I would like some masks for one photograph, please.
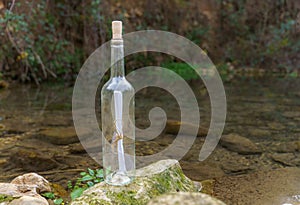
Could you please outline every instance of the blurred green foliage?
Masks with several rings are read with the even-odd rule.
[[[24,3],[17,2],[14,6],[14,10],[22,9],[25,3],[30,8],[32,8],[29,15],[19,12],[13,12],[8,9],[4,11],[4,15],[0,17],[0,26],[5,28],[0,30],[1,41],[0,54],[0,62],[5,63],[7,76],[13,79],[18,79],[24,82],[29,81],[33,81],[37,84],[49,78],[63,78],[67,77],[73,79],[75,74],[81,66],[83,59],[83,52],[82,48],[75,46],[73,42],[65,36],[65,33],[61,32],[61,23],[57,17],[48,10],[46,1],[41,1],[36,4],[31,1],[24,1]],[[58,4],[56,5],[58,10],[66,8],[62,5]],[[93,11],[91,8],[91,12],[93,15]]]
[[[201,45],[203,42],[205,38],[208,33],[209,29],[208,27],[195,27],[197,28],[193,28],[190,32],[188,32],[186,37],[190,40],[197,44],[197,45]]]
[[[289,72],[297,68],[297,53],[299,53],[300,43],[295,27],[296,23],[297,8],[287,8],[287,1],[283,0],[273,1],[268,0],[257,2],[259,1],[218,0],[222,4],[221,11],[221,25],[218,31],[221,41],[221,45],[224,51],[224,56],[223,61],[227,61],[231,62],[236,66],[267,67],[274,69],[282,69]]]
[[[191,80],[199,79],[199,75],[193,69],[193,68],[186,63],[176,62],[163,62],[161,66],[165,68],[167,68],[173,71],[182,77],[183,79],[188,81]]]
[[[171,0],[166,2],[159,0],[150,1],[124,0],[109,1],[104,0],[70,1],[63,0],[47,1],[33,1],[25,0],[20,3],[18,0],[12,8],[12,0],[4,0],[5,8],[0,10],[0,71],[4,78],[18,80],[24,82],[33,81],[37,84],[50,79],[74,81],[77,73],[86,58],[99,46],[111,38],[111,21],[116,19],[124,21],[125,33],[145,29],[155,29],[171,31],[186,37],[205,50],[214,63],[222,66],[216,66],[223,71],[228,62],[235,68],[248,67],[270,68],[294,72],[299,62],[300,38],[295,30],[297,9],[293,7],[288,7],[288,3],[297,0],[268,0],[264,1],[250,0],[231,0],[199,1]],[[179,73],[187,80],[193,80],[195,75],[187,65],[171,60],[165,56],[159,59],[150,54],[140,54],[126,62],[127,67],[131,69],[147,64],[163,65]]]

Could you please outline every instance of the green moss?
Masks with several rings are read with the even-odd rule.
[[[120,205],[126,205],[128,204],[141,205],[145,203],[143,201],[136,198],[135,197],[137,193],[138,192],[134,191],[130,190],[132,191],[123,191],[116,193],[111,192],[107,192],[107,194],[106,194],[108,198],[112,199],[113,204]]]
[[[14,197],[6,195],[0,194],[0,203],[5,202],[9,202],[15,199]]]
[[[152,180],[152,185],[153,187],[151,193],[147,194],[152,198],[163,194],[172,191],[172,192],[177,191],[193,191],[194,189],[194,184],[185,176],[180,167],[176,167],[171,170],[155,177],[153,181]]]
[[[155,194],[155,196],[160,195],[167,192],[168,191],[172,190],[170,189],[172,188],[170,183],[172,179],[170,173],[171,172],[167,172],[162,175],[157,176],[156,181],[156,183],[154,185],[155,188],[153,190],[158,192],[158,194]]]

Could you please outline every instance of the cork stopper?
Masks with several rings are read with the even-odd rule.
[[[122,21],[113,21],[112,24],[112,39],[122,39]]]

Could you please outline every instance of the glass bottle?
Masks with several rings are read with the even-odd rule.
[[[135,173],[135,138],[134,115],[134,89],[130,83],[125,79],[124,64],[124,52],[122,34],[122,21],[113,21],[112,24],[113,37],[111,41],[111,76],[107,83],[103,87],[101,91],[101,107],[102,129],[102,142],[104,177],[105,182],[112,185],[120,186],[128,184],[133,180]]]

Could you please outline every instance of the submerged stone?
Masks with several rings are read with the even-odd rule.
[[[300,154],[294,153],[275,153],[271,155],[271,157],[274,161],[287,166],[300,166]]]
[[[173,120],[167,120],[166,126],[165,131],[166,129],[166,133],[174,134],[178,134],[178,132],[180,129],[181,128],[183,133],[183,134],[190,135],[194,135],[194,131],[193,133],[192,130],[198,129],[197,136],[203,137],[207,135],[208,131],[208,129],[204,127],[197,125],[184,122],[177,121]],[[182,126],[182,128],[180,127]]]
[[[225,147],[226,148],[231,151],[236,152],[240,154],[257,154],[262,152],[258,147],[257,145],[247,138],[241,136],[237,134],[228,134],[230,135],[225,135],[221,137],[220,142],[221,146]]]
[[[140,205],[146,204],[151,199],[155,197],[166,193],[175,192],[197,192],[199,189],[194,182],[185,176],[177,160],[162,160],[143,168],[136,170],[136,178],[131,184],[124,186],[113,186],[109,185],[104,182],[99,183],[85,191],[81,196],[71,203],[73,205],[102,204],[133,204]]]
[[[41,139],[56,145],[67,145],[69,144],[78,142],[79,140],[73,127],[54,127],[52,128],[48,128],[39,132],[40,136]]]
[[[215,178],[220,177],[224,175],[224,171],[216,164],[215,163],[203,162],[195,161],[197,162],[186,162],[182,161],[181,164],[183,168],[184,173],[190,178],[193,180],[200,181],[202,180]]]
[[[18,168],[21,168],[26,171],[33,172],[49,170],[55,168],[59,166],[59,163],[54,160],[53,154],[45,152],[41,152],[37,150],[22,148],[16,147],[13,151],[13,156],[12,154],[9,160],[10,166]]]
[[[293,153],[299,151],[300,151],[300,141],[290,141],[286,142],[277,142],[272,144],[272,146],[270,146],[270,149],[273,151],[281,153]]]

